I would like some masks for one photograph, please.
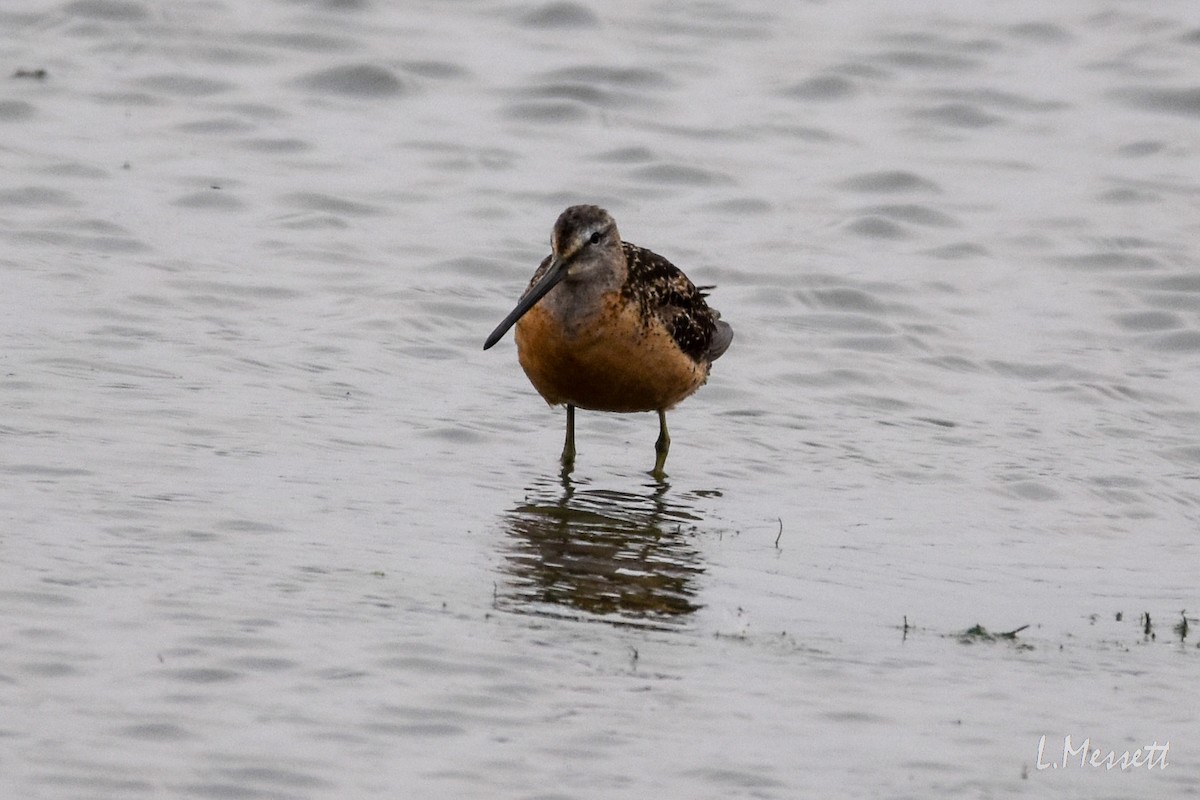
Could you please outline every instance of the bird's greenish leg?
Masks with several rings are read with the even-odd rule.
[[[564,446],[562,453],[561,459],[564,470],[569,470],[574,464],[576,454],[574,428],[575,418],[575,406],[571,404],[566,405],[567,412],[566,431]]]
[[[658,413],[660,425],[660,434],[655,444],[656,458],[655,467],[651,474],[657,479],[661,479],[665,477],[664,468],[670,445],[670,438],[667,427],[666,420],[665,411],[660,409]]]

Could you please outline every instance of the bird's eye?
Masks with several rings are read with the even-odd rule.
[[[601,233],[597,231],[598,232],[593,232],[589,239],[590,243],[594,245],[599,243],[601,239]]]

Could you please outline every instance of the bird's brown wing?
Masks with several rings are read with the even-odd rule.
[[[728,324],[719,321],[719,314],[709,307],[705,299],[706,292],[692,283],[682,271],[662,256],[627,242],[622,242],[628,269],[628,275],[622,291],[625,296],[639,305],[643,319],[658,319],[670,334],[681,351],[698,363],[710,362],[724,352],[733,336]]]

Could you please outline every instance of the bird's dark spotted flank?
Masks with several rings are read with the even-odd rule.
[[[658,254],[627,242],[621,242],[627,263],[628,275],[622,290],[623,297],[638,304],[647,325],[652,318],[660,320],[682,352],[698,362],[708,358],[719,315],[706,305],[704,291],[693,284],[680,269]]]

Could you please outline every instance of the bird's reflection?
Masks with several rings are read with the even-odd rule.
[[[667,500],[668,485],[660,482],[647,487],[642,494],[580,487],[565,474],[557,480],[548,479],[531,487],[523,501],[505,514],[504,521],[509,537],[504,567],[508,579],[497,590],[497,604],[514,611],[555,616],[581,614],[617,623],[674,626],[697,609],[695,578],[703,572],[697,552],[689,541],[698,518],[693,510],[681,502]]]

